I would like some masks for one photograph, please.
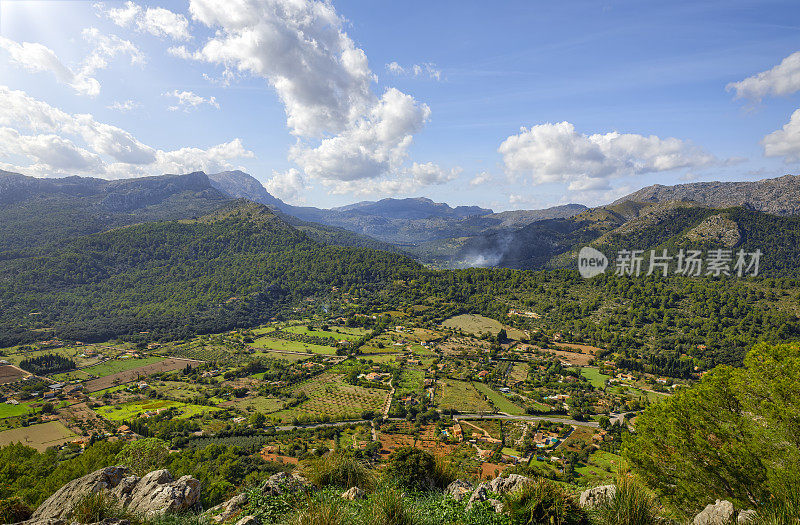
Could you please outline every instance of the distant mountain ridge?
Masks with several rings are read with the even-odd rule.
[[[786,175],[781,177],[754,181],[724,182],[701,182],[682,184],[673,186],[653,185],[642,189],[616,200],[613,204],[629,201],[652,203],[675,201],[691,201],[714,207],[725,207],[740,206],[776,215],[787,216],[800,214],[800,176]]]

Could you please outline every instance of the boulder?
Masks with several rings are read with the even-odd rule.
[[[457,501],[461,501],[462,500],[473,491],[473,484],[463,479],[457,479],[447,486],[445,490],[445,494],[450,496]]]
[[[491,498],[487,500],[488,502],[493,508],[496,513],[502,513],[504,508],[504,506],[502,502],[496,499]]]
[[[262,494],[275,496],[287,493],[294,493],[307,490],[310,487],[308,481],[302,476],[296,473],[288,474],[283,471],[272,476],[265,481],[261,488]]]
[[[498,477],[488,483],[488,491],[500,494],[505,494],[517,491],[527,483],[531,482],[531,478],[516,474],[510,474],[509,476],[503,477]]]
[[[249,499],[247,493],[242,493],[230,499],[223,503],[208,510],[206,514],[211,517],[214,523],[222,523],[228,520],[240,512],[241,509],[247,504]]]
[[[148,516],[170,512],[177,512],[197,508],[199,503],[200,491],[200,481],[190,476],[183,476],[176,481],[167,469],[161,469],[147,474],[134,483],[126,485],[123,493],[119,499],[123,507],[132,512]]]
[[[341,494],[341,497],[349,501],[353,501],[357,499],[361,499],[365,497],[365,492],[361,489],[354,486],[349,489]]]
[[[479,502],[485,501],[490,498],[488,498],[488,483],[480,483],[474,490],[470,496],[467,506],[464,509],[468,511],[472,509],[474,503]]]
[[[238,520],[235,525],[259,525],[260,521],[256,517],[251,515],[247,515]]]
[[[101,469],[69,482],[59,489],[36,509],[28,523],[45,523],[60,520],[68,520],[72,515],[72,511],[76,504],[87,495],[92,493],[115,488],[123,479],[128,470],[124,467],[118,465]]]
[[[754,523],[757,517],[757,514],[755,510],[744,510],[739,513],[737,517],[737,521],[738,525],[745,525],[749,524]]]
[[[602,501],[611,499],[615,496],[616,488],[614,485],[602,485],[584,491],[580,494],[579,503],[581,507],[588,508],[593,508],[599,505]]]
[[[693,525],[727,525],[734,518],[734,506],[730,501],[724,500],[717,500],[714,504],[707,505],[705,509],[696,516],[692,522]]]

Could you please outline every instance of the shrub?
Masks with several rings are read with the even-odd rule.
[[[401,486],[410,489],[429,490],[437,487],[441,488],[447,485],[454,478],[450,469],[431,454],[426,451],[411,447],[403,447],[396,450],[390,455],[386,473],[387,478]]]
[[[129,467],[137,475],[142,476],[158,468],[162,468],[169,455],[169,447],[167,443],[157,438],[147,438],[134,441],[125,445],[118,455],[116,459],[118,463]]]
[[[313,483],[318,486],[327,486],[331,485],[339,487],[348,488],[355,486],[365,490],[369,489],[373,482],[373,474],[361,461],[345,453],[340,452],[329,454],[320,458],[307,460],[302,467],[303,474]]]
[[[384,486],[382,489],[373,494],[365,507],[366,515],[365,522],[370,525],[415,525],[419,523],[415,518],[411,509],[408,508],[404,502],[403,495],[399,490],[389,486]]]
[[[33,511],[20,497],[11,497],[11,498],[0,500],[0,523],[14,523],[27,520],[31,517]]]
[[[659,505],[655,497],[634,479],[619,472],[614,484],[616,489],[613,497],[602,500],[595,510],[595,521],[600,525],[654,525],[661,522],[659,515]]]
[[[76,503],[73,509],[73,516],[72,520],[81,523],[96,523],[108,519],[127,519],[132,522],[140,522],[122,509],[114,499],[108,497],[103,491],[88,494]]]
[[[292,519],[288,522],[291,525],[349,525],[351,521],[342,504],[335,502],[327,502],[311,501],[305,508],[294,515]]]
[[[589,525],[588,516],[571,495],[567,494],[563,489],[553,482],[544,478],[540,478],[525,485],[518,490],[505,496],[505,508],[509,513],[512,523],[533,525],[543,523],[550,525]]]

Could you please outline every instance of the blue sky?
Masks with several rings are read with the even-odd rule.
[[[290,202],[326,207],[390,196],[425,196],[452,204],[478,204],[499,210],[542,207],[569,202],[602,204],[643,186],[701,180],[753,180],[796,172],[800,147],[800,93],[800,5],[796,2],[743,1],[699,2],[408,2],[276,0],[197,0],[142,2],[106,2],[0,0],[0,119],[0,168],[37,176],[87,175],[114,178],[196,170],[243,169],[263,182],[269,191]]]

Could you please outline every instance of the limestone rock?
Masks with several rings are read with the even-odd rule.
[[[486,501],[488,498],[488,483],[480,483],[474,490],[471,495],[465,508],[468,511],[472,509],[474,503],[479,502]]]
[[[208,510],[206,514],[210,516],[215,523],[222,523],[234,516],[248,503],[249,498],[247,493],[242,493],[230,499],[223,503]]]
[[[127,492],[120,500],[123,506],[131,512],[146,515],[162,514],[166,512],[184,511],[198,506],[200,494],[200,481],[190,476],[184,476],[175,481],[169,470],[161,469],[147,474],[131,486],[126,488]]]
[[[361,499],[365,497],[365,492],[361,489],[354,486],[349,489],[341,494],[341,497],[349,501],[353,501],[357,499]]]
[[[757,514],[755,510],[743,510],[738,514],[737,521],[738,525],[745,525],[749,524],[754,523],[757,517]]]
[[[43,523],[54,520],[67,520],[71,517],[74,506],[87,495],[96,492],[113,489],[121,482],[127,472],[127,468],[120,466],[114,466],[101,469],[69,482],[62,487],[40,505],[33,514],[29,522]]]
[[[708,504],[703,511],[696,515],[692,523],[694,525],[727,525],[734,516],[734,506],[730,501],[724,500],[717,500],[714,504]]]
[[[502,513],[504,507],[502,502],[496,499],[491,499],[491,498],[487,500],[490,505],[492,506],[496,513]]]
[[[261,489],[262,493],[275,496],[287,493],[293,493],[306,490],[309,486],[308,480],[296,473],[288,474],[284,472],[279,472],[266,480]]]
[[[488,491],[500,494],[505,494],[517,491],[527,483],[531,482],[531,478],[516,474],[511,474],[506,477],[498,477],[488,483]]]
[[[259,525],[260,521],[256,517],[251,515],[247,515],[238,520],[235,525]]]
[[[457,479],[447,486],[445,490],[445,494],[449,495],[458,502],[462,500],[473,491],[473,486],[470,482],[461,479]]]
[[[583,491],[580,496],[579,501],[580,506],[586,508],[593,508],[600,504],[602,501],[611,499],[615,496],[616,488],[614,485],[602,485]]]

